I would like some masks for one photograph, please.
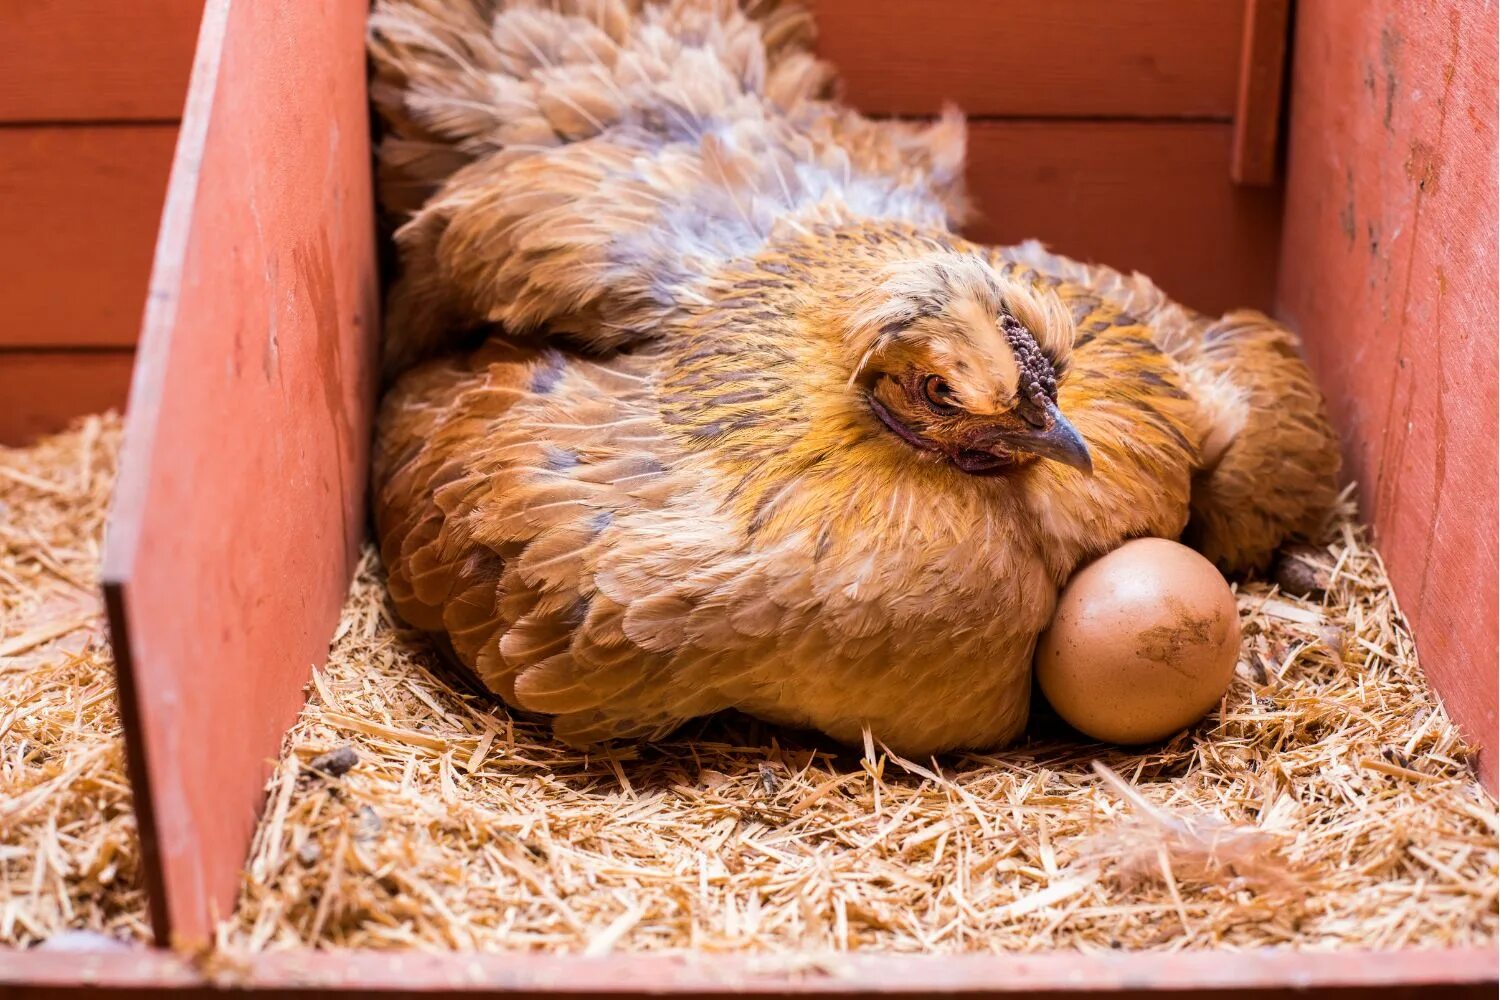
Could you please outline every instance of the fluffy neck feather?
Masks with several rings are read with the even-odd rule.
[[[970,254],[979,250],[944,233],[893,227],[863,227],[857,245],[836,229],[785,244],[717,280],[712,306],[693,311],[672,338],[672,357],[658,390],[664,418],[704,470],[705,481],[756,547],[788,543],[811,546],[817,555],[916,544],[929,553],[972,553],[975,538],[1004,537],[1014,544],[1045,537],[1047,572],[1059,583],[1077,562],[1137,534],[1176,534],[1184,523],[1191,452],[1190,410],[1170,366],[1142,332],[1078,351],[1060,392],[1061,406],[1096,451],[1096,473],[1092,479],[1044,460],[996,477],[971,477],[898,438],[871,412],[862,386],[848,378],[862,345],[848,337],[850,310],[875,261],[918,251]]]

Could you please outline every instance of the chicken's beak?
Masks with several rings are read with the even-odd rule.
[[[1092,475],[1093,469],[1091,455],[1083,438],[1073,425],[1066,419],[1054,403],[1048,401],[1042,412],[1043,425],[1039,427],[1028,427],[1021,430],[1008,430],[997,438],[997,442],[1013,450],[1025,452],[1069,466],[1086,475]]]

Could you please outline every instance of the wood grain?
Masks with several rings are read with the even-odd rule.
[[[0,445],[23,445],[38,436],[63,429],[75,417],[108,409],[124,409],[134,352],[126,349],[99,351],[24,351],[0,350],[0,426]]]
[[[103,571],[154,929],[160,942],[194,947],[210,940],[215,918],[229,914],[276,748],[300,708],[311,665],[323,659],[361,539],[375,351],[376,293],[364,38],[366,0],[209,0],[154,261]]]
[[[1275,181],[1290,7],[1290,0],[1243,0],[1245,10],[1233,135],[1231,175],[1237,184],[1266,186]]]
[[[1493,948],[1445,951],[1300,953],[1296,951],[1076,954],[919,956],[864,954],[838,956],[832,972],[817,966],[782,972],[762,958],[726,955],[708,961],[660,955],[621,955],[596,958],[526,954],[437,955],[412,952],[273,951],[221,972],[225,981],[262,1000],[310,1000],[333,997],[394,997],[417,995],[430,1000],[484,996],[555,998],[735,997],[744,1000],[805,997],[980,998],[1044,997],[1048,1000],[1092,1000],[1121,993],[1137,999],[1203,997],[1215,1000],[1263,1000],[1313,997],[1376,1000],[1494,998],[1497,952]],[[64,997],[150,998],[165,995],[181,1000],[223,996],[190,961],[161,953],[73,955],[34,951],[17,953],[0,965],[0,996],[8,1000],[57,1000]]]
[[[813,0],[819,31],[818,52],[837,66],[852,104],[875,114],[930,115],[950,100],[971,116],[1074,117],[1190,117],[1229,120],[1234,111],[1239,63],[1242,6],[1230,0],[1046,0]]]
[[[180,116],[203,0],[0,0],[0,122],[37,122],[100,120],[175,120]]]
[[[1430,679],[1467,734],[1485,746],[1480,770],[1491,792],[1496,790],[1497,509],[1496,20],[1493,5],[1433,5],[1417,0],[1372,0],[1363,4],[1305,3],[1297,5],[1286,226],[1279,299],[1282,312],[1302,333],[1344,439],[1345,454]]]
[[[1062,253],[1148,274],[1168,292],[1196,308],[1215,313],[1242,305],[1270,309],[1274,295],[1280,227],[1280,190],[1238,187],[1229,180],[1230,125],[1205,123],[1082,122],[972,122],[968,187],[981,215],[966,230],[983,242],[1002,243],[1037,237]]]
[[[129,126],[17,127],[0,129],[0,201],[6,205],[6,225],[0,235],[0,300],[6,304],[0,319],[0,347],[129,346],[135,343],[145,303],[147,280],[177,130],[174,125],[133,125]]]

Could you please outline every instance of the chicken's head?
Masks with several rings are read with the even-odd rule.
[[[1058,297],[996,272],[985,260],[969,254],[936,253],[892,266],[851,318],[847,344],[854,367],[850,380],[881,425],[907,445],[943,456],[954,468],[973,475],[1001,475],[1041,458],[1060,462],[1088,475],[1093,469],[1087,444],[1058,407],[1058,384],[1065,376],[1076,328]]]

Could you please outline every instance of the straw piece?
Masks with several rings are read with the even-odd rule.
[[[387,739],[440,752],[445,751],[448,745],[447,740],[430,736],[410,728],[389,726],[337,712],[326,712],[323,719],[327,724],[354,732]]]
[[[84,627],[95,620],[95,616],[88,616],[47,623],[31,629],[17,636],[0,642],[0,658],[13,657]]]
[[[1435,782],[1445,780],[1441,777],[1416,771],[1407,767],[1400,766],[1376,759],[1367,758],[1360,760],[1360,765],[1364,768],[1388,775],[1421,782]]]

